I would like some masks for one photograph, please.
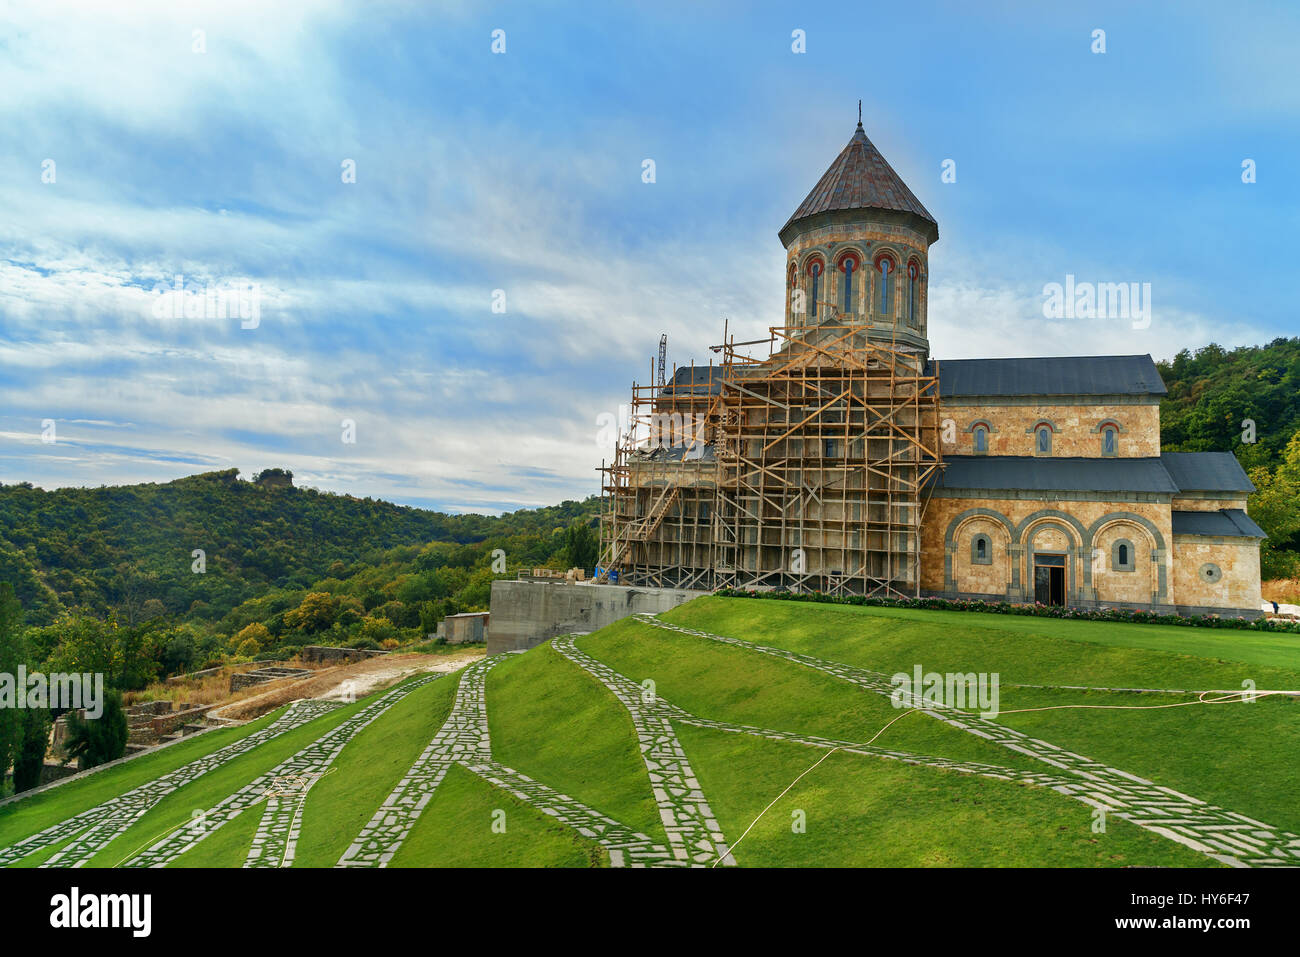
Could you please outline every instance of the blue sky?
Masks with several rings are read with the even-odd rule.
[[[930,339],[936,357],[1148,353],[1160,358],[1213,341],[1229,346],[1300,334],[1292,294],[1294,236],[1300,224],[1300,87],[1294,66],[1300,11],[1286,4],[868,4],[824,10],[800,4],[131,3],[52,3],[0,10],[0,481],[52,487],[166,480],[208,469],[290,467],[299,484],[452,511],[500,511],[594,494],[601,457],[596,417],[616,411],[667,331],[672,362],[706,361],[726,315],[735,330],[760,336],[781,318],[784,252],[775,234],[852,135],[860,97],[868,135],[941,224],[931,255]],[[1152,325],[1140,331],[1120,320],[1045,320],[1042,288],[1070,274],[1082,281],[1151,283]],[[159,314],[155,289],[180,273],[189,289],[259,288],[260,320]],[[1256,161],[1257,183],[1241,182],[1242,160]],[[1092,53],[1092,30],[1105,29],[1106,53]],[[806,31],[806,54],[791,51],[793,30]],[[943,161],[956,162],[956,183],[940,182]],[[656,182],[641,182],[645,158],[656,161]],[[490,51],[495,29],[505,30],[505,54]],[[493,290],[505,291],[505,313],[492,312]],[[356,182],[343,183],[343,161],[355,161]]]

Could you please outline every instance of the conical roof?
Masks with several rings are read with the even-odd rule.
[[[858,209],[877,209],[913,214],[928,223],[937,239],[937,222],[902,180],[866,135],[860,120],[852,138],[781,230],[782,236],[794,222],[825,212]]]

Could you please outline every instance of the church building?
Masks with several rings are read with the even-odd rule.
[[[1245,513],[1251,484],[1232,453],[1161,453],[1160,400],[1167,390],[1150,355],[944,360],[931,357],[927,322],[929,253],[939,234],[937,222],[871,143],[860,122],[850,141],[778,234],[787,252],[784,325],[740,342],[729,328],[710,363],[665,370],[632,390],[631,415],[612,462],[603,465],[601,582],[685,588],[734,587],[902,597],[926,596],[1254,617],[1260,614],[1259,544],[1265,533]]]

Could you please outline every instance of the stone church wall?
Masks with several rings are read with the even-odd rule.
[[[1067,603],[1087,606],[1099,603],[1172,609],[1175,591],[1170,576],[1170,508],[1163,502],[1105,500],[1101,498],[1064,501],[1024,497],[933,497],[929,503],[922,530],[922,587],[925,593],[1015,601],[1033,601],[1033,555],[1039,553],[1065,554],[1067,571]],[[988,535],[990,549],[985,564],[977,559],[973,546],[977,535]],[[1114,547],[1122,541],[1132,546],[1128,566],[1119,567]]]
[[[1160,455],[1158,404],[1135,405],[1061,405],[1038,402],[1031,404],[955,403],[945,399],[940,405],[940,419],[952,419],[955,426],[956,443],[942,445],[944,455],[975,455],[973,425],[982,421],[990,426],[987,455],[1030,456],[1035,454],[1033,428],[1045,420],[1053,426],[1052,457],[1100,457],[1102,436],[1099,427],[1102,422],[1113,420],[1119,427],[1116,457],[1156,457]]]

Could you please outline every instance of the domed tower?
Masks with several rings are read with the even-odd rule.
[[[787,251],[786,326],[810,329],[828,324],[866,326],[868,339],[891,341],[899,352],[919,350],[922,358],[928,356],[927,321],[928,249],[938,238],[937,222],[868,139],[860,119],[852,138],[778,234]]]

